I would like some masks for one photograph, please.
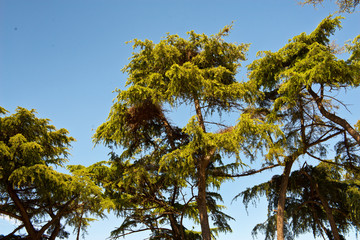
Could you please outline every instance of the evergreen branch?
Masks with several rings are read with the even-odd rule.
[[[342,166],[342,167],[345,165],[338,163],[334,162],[330,160],[328,160],[322,159],[312,154],[307,151],[306,150],[306,154],[307,154],[313,158],[319,161],[326,163],[333,164],[338,166]]]
[[[0,209],[0,214],[2,214],[6,215],[10,217],[21,221],[22,220],[21,216],[17,216],[16,214],[10,212]]]
[[[309,86],[308,91],[312,96],[317,104],[318,108],[324,117],[335,123],[336,123],[341,126],[354,138],[356,142],[360,145],[360,133],[359,133],[344,119],[334,114],[327,111],[324,106],[321,98],[310,88]]]
[[[327,97],[336,101],[342,105],[350,114],[351,112],[346,105],[347,104],[345,104],[341,101],[334,97],[327,95],[324,94],[324,97]]]
[[[207,121],[204,121],[204,123],[211,124],[223,127],[227,128],[230,126],[226,125],[220,123]]]
[[[74,196],[68,201],[63,205],[62,209],[58,211],[54,217],[46,224],[40,229],[39,233],[43,234],[49,227],[57,221],[66,213],[66,208],[79,196],[75,195],[77,196]]]
[[[344,131],[342,130],[341,130],[337,132],[326,137],[325,136],[330,132],[333,130],[331,129],[329,130],[322,135],[322,136],[318,138],[319,139],[310,144],[309,145],[306,149],[309,149],[310,147],[326,141],[342,133]],[[321,138],[325,137],[324,139]]]
[[[222,172],[218,172],[214,171],[213,174],[214,176],[219,177],[230,177],[228,178],[236,177],[240,177],[249,176],[266,170],[271,169],[282,165],[278,164],[274,164],[276,165],[272,165],[256,170],[252,169],[240,174],[227,174]]]
[[[192,184],[191,186],[191,191],[192,195],[190,199],[187,201],[185,201],[185,196],[184,195],[181,190],[180,192],[183,198],[184,203],[185,202],[184,207],[184,209],[182,213],[181,212],[180,223],[181,227],[183,224],[184,213],[185,211],[188,207],[191,202],[192,201],[196,198],[195,197],[193,190],[194,190],[194,186]]]
[[[298,209],[302,208],[304,205],[309,204],[315,204],[319,206],[322,206],[322,204],[318,202],[311,200],[307,200],[309,201],[305,201],[300,204],[297,208]]]

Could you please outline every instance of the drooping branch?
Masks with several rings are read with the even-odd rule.
[[[21,220],[20,221],[22,220],[21,216],[17,216],[17,215],[11,212],[10,212],[0,209],[0,214],[3,214],[11,218],[13,218],[17,220]]]
[[[307,154],[311,157],[321,162],[322,162],[335,165],[339,166],[343,166],[345,165],[335,162],[334,162],[330,160],[328,160],[322,159],[314,155],[307,151],[306,150],[306,154]]]

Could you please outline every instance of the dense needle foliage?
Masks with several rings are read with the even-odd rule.
[[[128,75],[125,90],[116,89],[117,95],[106,121],[98,127],[93,137],[95,144],[103,144],[109,148],[109,160],[86,167],[80,165],[67,167],[71,174],[59,173],[53,167],[63,167],[67,159],[72,138],[64,128],[58,130],[45,119],[36,118],[35,111],[19,107],[14,114],[7,116],[7,110],[0,108],[0,214],[18,221],[19,225],[10,233],[0,235],[0,239],[52,239],[69,237],[64,227],[71,225],[78,238],[92,220],[91,216],[103,217],[105,208],[123,219],[109,237],[116,239],[138,232],[150,231],[150,239],[210,240],[216,238],[219,232],[231,232],[229,221],[234,219],[223,212],[221,187],[224,182],[279,166],[283,167],[283,173],[264,183],[251,187],[239,194],[246,206],[264,196],[268,201],[268,219],[254,227],[253,234],[263,233],[266,239],[292,239],[304,233],[312,232],[314,236],[337,240],[344,239],[350,229],[360,230],[360,120],[353,126],[337,112],[343,103],[337,97],[340,91],[358,87],[360,83],[360,35],[343,46],[349,57],[343,60],[337,56],[338,51],[330,42],[330,38],[341,25],[341,17],[328,16],[311,34],[301,33],[276,52],[262,51],[248,67],[248,82],[239,82],[236,77],[249,45],[225,42],[232,26],[227,26],[217,34],[209,36],[190,31],[187,39],[169,34],[157,43],[147,40],[132,39],[134,53],[122,71]],[[171,119],[180,108],[190,110],[194,115],[185,120]],[[342,11],[351,11],[358,5],[358,1],[338,1]],[[236,114],[240,118],[234,123],[222,117],[227,114]],[[261,169],[249,169],[244,158],[256,163]],[[293,170],[294,162],[299,162],[300,168]],[[330,146],[334,147],[334,154],[329,156]],[[195,229],[192,225],[199,225],[201,230]],[[309,4],[322,1],[304,1]]]
[[[74,231],[78,233],[86,227],[92,219],[89,214],[102,215],[100,203],[101,199],[101,189],[94,184],[90,179],[75,172],[71,175],[56,171],[53,167],[62,167],[67,160],[70,145],[74,138],[69,137],[66,129],[57,129],[49,124],[49,120],[37,118],[34,110],[29,110],[19,107],[13,115],[0,117],[0,214],[17,221],[18,225],[13,232],[2,235],[0,239],[12,239],[19,237],[35,240],[44,239],[66,238],[70,235],[65,230],[65,225],[74,226]],[[25,229],[27,233],[22,236],[17,236],[16,232],[21,229]],[[4,109],[0,108],[2,116],[8,112]]]
[[[293,206],[289,194],[297,188],[293,186],[287,194],[288,186],[292,180],[290,176],[293,163],[302,156],[331,164],[340,165],[339,169],[346,169],[347,171],[340,179],[353,190],[352,196],[358,196],[360,186],[352,180],[347,182],[348,176],[358,175],[359,165],[359,159],[358,154],[360,142],[360,135],[356,126],[352,126],[336,112],[340,100],[336,99],[337,92],[359,86],[360,82],[360,64],[359,60],[360,36],[356,37],[346,48],[350,57],[346,60],[337,58],[335,49],[331,47],[329,38],[340,25],[341,17],[329,17],[322,21],[316,29],[310,34],[303,33],[293,38],[282,48],[276,52],[266,51],[259,53],[260,58],[249,65],[249,78],[259,89],[265,93],[265,98],[258,101],[258,108],[262,109],[269,121],[281,124],[286,141],[283,158],[284,171],[281,176],[267,183],[262,187],[257,186],[244,192],[244,201],[249,203],[249,198],[257,197],[255,193],[264,194],[264,189],[269,188],[275,189],[265,191],[271,204],[269,210],[274,209],[274,204],[277,204],[276,213],[270,211],[268,220],[265,224],[258,226],[255,230],[264,230],[267,239],[273,239],[277,232],[277,239],[292,239],[300,233],[308,231],[314,224],[308,224],[306,219],[308,212],[303,214],[302,227],[298,227],[300,217],[295,215],[299,213],[289,208]],[[312,220],[317,227],[313,229],[314,235],[329,233],[334,239],[341,239],[339,232],[346,232],[351,225],[358,227],[358,221],[342,223],[336,215],[336,210],[330,200],[342,201],[346,199],[354,199],[354,197],[339,199],[332,195],[336,191],[322,196],[321,207],[331,227],[331,231],[322,226],[326,225],[314,216]],[[330,141],[336,150],[336,155],[330,160],[325,159]],[[358,202],[349,202],[344,205],[357,208]],[[301,196],[305,198],[298,201],[306,202],[306,196]],[[299,182],[298,189],[303,188]],[[290,231],[289,224],[294,226]],[[330,190],[332,182],[328,182]],[[345,220],[349,217],[345,212]]]
[[[127,90],[117,90],[118,94],[107,121],[98,128],[94,137],[97,143],[103,142],[114,150],[111,154],[109,173],[100,181],[118,206],[115,210],[121,215],[126,215],[126,220],[118,230],[112,233],[114,237],[145,229],[151,230],[155,239],[167,236],[174,239],[188,239],[191,232],[182,225],[184,217],[189,218],[201,225],[201,234],[203,239],[208,239],[219,231],[231,231],[227,221],[230,217],[221,212],[222,207],[216,203],[223,198],[210,187],[218,189],[225,180],[243,164],[240,158],[240,152],[250,153],[261,147],[269,147],[266,142],[271,142],[268,133],[273,132],[275,136],[277,128],[258,119],[252,119],[249,114],[244,114],[235,126],[225,126],[212,118],[223,113],[234,112],[240,114],[243,104],[250,104],[255,93],[250,85],[236,81],[235,76],[248,48],[248,44],[238,44],[228,43],[222,38],[228,35],[230,27],[225,27],[220,33],[210,36],[188,32],[189,38],[185,39],[175,35],[168,35],[157,44],[149,40],[141,41],[136,39],[132,41],[134,49],[140,49],[132,55],[130,62],[124,69],[128,76]],[[168,113],[173,112],[182,104],[196,113],[183,128],[169,119]],[[234,156],[235,162],[224,163],[227,156]],[[129,227],[141,223],[144,227],[136,230]],[[121,155],[116,153],[116,147],[122,147]],[[210,230],[209,216],[215,228]],[[107,176],[114,176],[115,182]],[[164,223],[172,228],[162,227]]]

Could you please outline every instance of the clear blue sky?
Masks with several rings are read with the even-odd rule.
[[[132,51],[131,46],[124,43],[134,38],[150,39],[157,43],[167,32],[185,37],[187,31],[194,30],[199,33],[214,34],[234,20],[234,27],[227,41],[252,44],[248,55],[249,61],[253,60],[258,50],[278,50],[292,37],[302,32],[310,33],[322,19],[337,10],[334,0],[315,9],[311,6],[300,7],[296,0],[256,0],[252,1],[172,0],[125,1],[113,0],[0,0],[0,105],[12,113],[17,106],[38,110],[40,117],[49,118],[57,128],[66,128],[77,141],[73,145],[72,154],[69,164],[89,165],[98,161],[107,160],[107,150],[100,146],[94,148],[91,139],[95,129],[106,119],[115,96],[112,92],[115,88],[123,88],[126,77],[120,70],[127,63]],[[262,201],[257,208],[249,208],[248,216],[240,200],[231,204],[231,199],[246,187],[267,180],[274,172],[259,176],[244,178],[224,185],[222,191],[229,214],[236,218],[236,222],[231,222],[234,232],[218,239],[251,239],[250,233],[253,226],[266,219],[266,202]],[[334,38],[339,44],[360,34],[360,13],[344,14],[343,29],[337,32]],[[90,240],[105,239],[113,228],[121,224],[121,220],[110,216],[108,220],[101,220],[93,224],[85,238]],[[359,118],[360,109],[358,103],[360,90],[347,93],[342,99],[348,104],[352,114],[343,112],[352,124]],[[10,228],[8,223],[4,220],[0,220],[0,232]],[[133,235],[125,239],[143,239],[145,235]],[[298,238],[300,239],[313,239],[311,235]],[[239,81],[247,76],[239,74]]]

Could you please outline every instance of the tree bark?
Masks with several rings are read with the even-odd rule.
[[[314,187],[317,194],[323,206],[330,224],[334,239],[335,240],[340,240],[340,236],[336,224],[332,211],[327,201],[320,192],[318,185],[311,177],[309,174],[305,173]]]
[[[207,168],[210,162],[211,156],[211,151],[207,152],[203,152],[198,160],[197,166],[198,186],[198,190],[197,203],[199,212],[200,222],[202,233],[202,240],[211,240],[211,233],[209,223],[207,210],[206,191],[206,174]],[[200,103],[198,99],[194,99],[195,108],[199,124],[204,132],[206,132],[203,116],[201,110]]]
[[[198,170],[198,190],[197,203],[199,212],[201,229],[202,231],[202,239],[205,240],[211,240],[211,235],[209,223],[208,218],[207,208],[206,195],[206,169],[207,165],[204,163],[204,159],[199,163]]]
[[[333,122],[339,125],[345,129],[354,139],[360,146],[360,135],[345,119],[341,118],[334,114],[327,111],[324,106],[322,102],[322,98],[320,97],[309,87],[308,90],[310,94],[314,99],[317,105],[319,110],[324,117]]]
[[[293,164],[296,158],[291,158],[285,162],[285,166],[283,174],[282,173],[281,184],[279,194],[278,206],[277,211],[277,240],[284,240],[284,225],[285,209],[286,195],[289,177],[291,170]]]
[[[61,227],[60,220],[58,220],[55,225],[55,227],[49,239],[50,240],[55,240],[59,233],[61,229]],[[78,238],[76,239],[78,240]]]
[[[82,226],[81,221],[83,217],[84,209],[82,205],[82,207],[80,215],[80,219],[79,217],[80,221],[79,226],[78,225],[77,231],[77,235],[76,240],[80,240],[81,224]]]
[[[22,221],[24,225],[26,230],[30,237],[30,239],[35,240],[40,239],[39,235],[35,228],[34,227],[31,222],[30,217],[27,212],[24,206],[10,183],[8,181],[7,186],[7,190],[11,198],[14,202],[20,213]]]
[[[183,226],[181,226],[178,224],[174,215],[175,214],[170,214],[169,216],[170,224],[172,229],[173,235],[173,239],[176,240],[185,240],[185,239],[181,231],[183,230],[179,228]]]
[[[332,211],[328,204],[328,203],[318,191],[318,186],[315,186],[316,190],[318,193],[320,199],[324,208],[329,221],[334,238],[334,240],[340,240],[340,237],[333,214],[332,215]]]

